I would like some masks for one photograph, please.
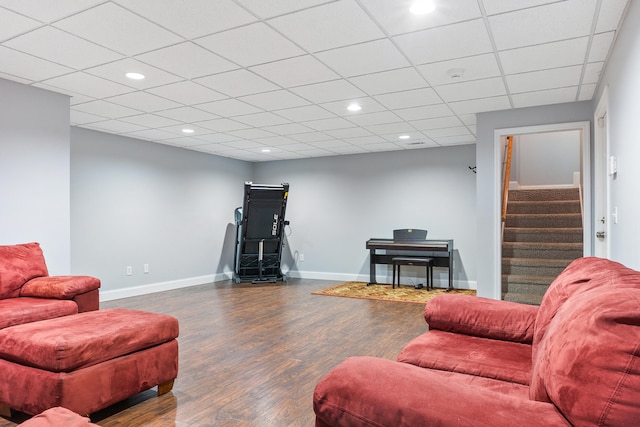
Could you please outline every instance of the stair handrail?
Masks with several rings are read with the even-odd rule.
[[[508,192],[509,188],[511,163],[513,142],[513,136],[507,136],[507,144],[504,163],[503,187],[502,200],[502,208],[501,219],[504,226],[507,214]]]

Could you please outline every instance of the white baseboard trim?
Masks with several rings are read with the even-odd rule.
[[[100,291],[100,301],[109,301],[124,298],[149,294],[170,290],[200,285],[229,279],[225,273],[220,273],[213,275],[208,275],[170,281],[149,284],[119,289]]]

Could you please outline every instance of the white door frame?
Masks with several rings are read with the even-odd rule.
[[[584,256],[592,254],[592,238],[593,234],[591,188],[592,188],[590,152],[590,121],[575,122],[499,129],[494,129],[494,170],[493,187],[494,199],[496,203],[495,210],[498,214],[494,218],[494,229],[497,234],[493,237],[498,247],[494,249],[495,259],[494,269],[496,280],[494,286],[494,296],[501,300],[502,287],[501,280],[501,265],[502,261],[501,248],[501,217],[502,185],[501,181],[502,167],[502,154],[501,145],[502,137],[512,135],[579,130],[581,135],[582,177],[583,231],[583,252]]]
[[[610,258],[611,237],[610,194],[610,186],[611,182],[609,172],[608,162],[609,156],[609,116],[608,87],[605,87],[594,113],[594,225],[594,229],[591,238],[594,242],[594,255],[599,257],[606,258]],[[597,238],[593,233],[604,230],[605,235],[604,239]],[[600,222],[604,218],[604,225]]]

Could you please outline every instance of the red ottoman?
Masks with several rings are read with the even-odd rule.
[[[98,425],[90,422],[89,418],[83,417],[63,407],[54,407],[43,412],[20,424],[19,427],[89,427],[98,427]]]
[[[51,407],[62,406],[82,415],[87,415],[143,391],[158,385],[158,395],[168,392],[172,387],[178,371],[178,320],[170,316],[126,309],[111,309],[88,312],[14,326],[0,330],[0,370],[2,377],[0,384],[0,413],[7,413],[14,409],[30,414],[37,414]]]

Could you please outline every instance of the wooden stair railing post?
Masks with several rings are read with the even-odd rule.
[[[504,169],[503,182],[502,205],[501,217],[502,225],[502,230],[504,233],[504,228],[506,220],[507,212],[508,194],[510,178],[510,173],[512,153],[513,140],[513,136],[507,136],[507,144],[505,158],[504,162],[505,164]]]

